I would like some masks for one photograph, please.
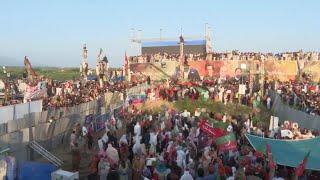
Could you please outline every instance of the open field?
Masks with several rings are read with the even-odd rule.
[[[38,75],[50,78],[61,81],[78,78],[80,74],[79,72],[79,68],[64,68],[46,67],[37,67],[32,69],[34,69],[34,70]],[[25,68],[23,67],[7,67],[6,70],[12,76],[10,77],[14,79],[17,78],[21,78],[23,77],[23,73],[25,70]],[[3,71],[0,72],[0,77],[1,79],[6,78],[6,74],[3,73]]]

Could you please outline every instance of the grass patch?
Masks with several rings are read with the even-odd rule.
[[[187,110],[190,112],[194,112],[196,108],[206,108],[208,112],[223,113],[227,113],[230,115],[238,116],[238,115],[242,116],[250,114],[253,111],[249,107],[238,104],[226,104],[226,105],[220,102],[217,102],[209,100],[207,101],[200,99],[193,101],[187,99],[185,100],[181,100],[174,103],[174,106],[177,110],[182,111]]]
[[[49,78],[60,81],[64,81],[74,79],[79,77],[80,76],[79,69],[77,68],[61,68],[41,67],[36,67],[34,69],[37,74],[44,77]],[[17,79],[15,78],[21,79],[23,78],[23,74],[25,70],[25,68],[23,67],[7,67],[7,72],[9,72],[11,76],[12,79]],[[6,79],[6,73],[5,75],[1,69],[0,76],[1,79]]]

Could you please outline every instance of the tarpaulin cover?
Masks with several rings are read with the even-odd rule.
[[[302,140],[284,140],[265,138],[248,134],[246,136],[252,146],[257,150],[265,150],[267,142],[270,146],[273,158],[277,164],[292,167],[296,167],[303,159],[310,149],[311,151],[307,164],[306,169],[316,170],[320,171],[320,137],[310,139]]]
[[[51,180],[51,173],[57,169],[54,165],[45,163],[29,162],[19,163],[19,172],[18,179],[29,180]]]

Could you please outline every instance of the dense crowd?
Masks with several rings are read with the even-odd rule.
[[[183,58],[186,61],[212,60],[320,60],[320,53],[314,53],[310,52],[306,53],[300,52],[288,52],[275,54],[271,53],[244,52],[240,52],[235,50],[231,52],[221,53],[209,53],[185,54]],[[180,54],[157,53],[158,54],[147,54],[138,56],[134,56],[130,57],[130,62],[133,63],[159,62],[172,61],[180,61]]]
[[[312,83],[304,82],[289,81],[287,82],[280,82],[276,83],[278,84],[276,88],[277,92],[281,95],[283,102],[288,105],[292,106],[300,110],[312,115],[320,115],[320,95],[319,86],[315,84],[315,85],[310,84]]]
[[[126,89],[135,86],[142,82],[132,83],[128,84],[123,82],[109,83],[105,82],[102,88],[98,81],[73,81],[73,80],[61,82],[55,81],[48,79],[43,79],[39,81],[27,81],[26,83],[21,80],[17,80],[10,82],[6,90],[7,91],[6,96],[12,96],[10,97],[5,97],[6,101],[2,101],[2,106],[9,105],[18,104],[22,103],[27,100],[24,98],[26,86],[35,87],[39,86],[39,82],[44,82],[45,86],[44,91],[45,96],[40,96],[32,100],[42,99],[43,110],[53,109],[63,107],[69,107],[77,105],[88,102],[103,96],[107,92],[114,92],[116,91],[121,92],[125,92]],[[22,87],[18,85],[24,84],[25,85]],[[28,98],[27,101],[31,101]]]
[[[85,127],[76,127],[70,137],[70,147],[72,152],[73,170],[78,171],[81,160],[80,147],[86,146],[93,151],[88,179],[138,179],[152,179],[156,180],[179,179],[183,180],[198,179],[243,179],[247,178],[264,179],[294,179],[294,168],[278,165],[272,168],[263,153],[254,150],[246,139],[245,134],[250,133],[260,136],[274,138],[286,139],[290,138],[279,135],[281,130],[292,130],[295,137],[311,138],[320,134],[302,130],[295,126],[290,126],[286,123],[273,131],[254,122],[254,113],[247,116],[236,116],[209,112],[205,109],[197,109],[193,112],[186,111],[182,112],[165,107],[159,112],[146,111],[140,110],[132,104],[127,110],[112,116],[106,123],[106,132],[97,139],[93,139],[93,132]],[[148,89],[144,92],[149,100],[153,102],[159,99],[174,101],[181,99],[188,99],[192,101],[201,98],[208,101],[213,100],[220,101],[224,103],[239,103],[235,90],[237,85],[230,82],[218,83],[212,82],[200,88],[200,84],[183,83],[174,85],[167,82]],[[211,136],[200,128],[199,122],[203,119],[207,120],[214,119],[225,124],[225,133],[234,133],[236,137],[236,148],[231,150],[221,150]],[[247,91],[239,102],[253,108],[258,107],[259,103],[267,105],[269,100],[257,93],[250,97]],[[319,179],[319,173],[314,171],[307,171],[299,178],[306,179]],[[84,137],[86,138],[86,143],[79,141]]]
[[[176,61],[180,61],[180,54],[171,54],[163,53],[159,53],[157,54],[144,55],[136,56],[131,56],[129,60],[132,63],[146,63],[146,62],[150,63],[157,62]],[[183,58],[184,58],[185,61],[193,61],[202,60],[206,58],[206,55],[204,54],[185,54]]]

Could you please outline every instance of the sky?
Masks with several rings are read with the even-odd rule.
[[[305,51],[320,51],[320,0],[270,0],[266,1],[248,0],[199,0],[195,1],[187,0],[163,0],[159,1],[143,0],[118,0],[114,1],[108,0],[56,0],[52,1],[46,0],[22,0],[8,1],[2,0],[0,7],[0,57],[17,60],[22,65],[24,56],[28,56],[32,63],[48,66],[69,67],[78,67],[82,60],[81,53],[83,43],[87,44],[90,65],[94,65],[99,48],[103,48],[112,67],[119,67],[123,64],[125,52],[129,55],[136,55],[139,51],[139,45],[131,43],[132,29],[141,30],[143,38],[158,38],[162,29],[162,37],[178,38],[182,27],[183,36],[204,36],[205,22],[212,28],[213,50],[217,52],[224,52],[233,50],[248,51],[273,52],[296,51],[301,49]]]

